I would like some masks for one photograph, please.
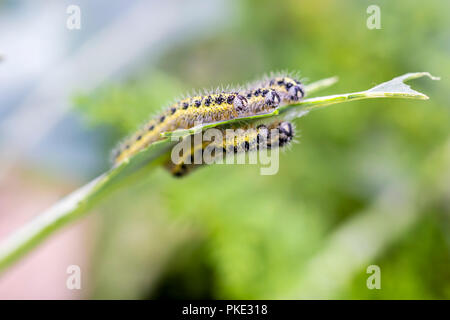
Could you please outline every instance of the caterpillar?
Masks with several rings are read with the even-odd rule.
[[[208,141],[197,144],[191,142],[190,151],[183,155],[179,163],[175,163],[169,160],[165,163],[165,168],[169,171],[176,177],[182,177],[205,164],[204,162],[196,163],[195,159],[203,159],[205,151],[212,155],[213,161],[222,158],[231,153],[235,154],[265,149],[271,149],[286,146],[294,138],[294,127],[290,122],[284,121],[277,121],[267,125],[262,124],[257,126],[253,124],[238,128],[241,130],[235,131],[231,139],[227,139],[225,129],[214,129],[222,131],[222,140],[209,142]],[[207,129],[205,134],[211,129]],[[215,150],[219,150],[217,155]]]
[[[162,113],[148,122],[134,134],[123,142],[114,152],[114,162],[118,164],[146,147],[152,143],[161,139],[160,134],[164,132],[180,129],[188,129],[199,123],[210,123],[245,117],[270,112],[281,105],[291,103],[300,100],[305,94],[303,85],[298,80],[285,76],[263,79],[241,91],[219,92],[185,98],[171,105]]]

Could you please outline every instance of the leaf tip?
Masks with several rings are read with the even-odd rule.
[[[441,77],[431,75],[429,72],[425,72],[426,75],[432,80],[441,80]]]

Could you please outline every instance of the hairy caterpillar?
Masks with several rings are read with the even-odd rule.
[[[250,116],[269,112],[281,105],[297,101],[304,96],[304,89],[300,81],[287,77],[280,76],[263,80],[258,83],[248,86],[246,90],[215,93],[204,95],[198,95],[184,99],[170,106],[164,112],[148,122],[136,133],[120,145],[115,152],[114,157],[115,163],[119,163],[156,141],[160,140],[160,133],[180,129],[188,129],[199,123],[209,123]]]
[[[282,121],[277,121],[267,125],[262,124],[258,126],[252,125],[241,127],[234,134],[231,139],[226,139],[225,129],[220,129],[223,134],[223,140],[208,142],[202,142],[198,144],[192,143],[189,152],[184,154],[180,162],[176,164],[171,161],[173,160],[168,160],[165,166],[174,176],[179,177],[185,176],[193,170],[205,164],[204,162],[200,163],[195,163],[194,158],[203,159],[203,154],[207,149],[212,155],[214,160],[225,157],[227,154],[248,152],[265,149],[270,149],[285,146],[294,138],[294,127],[290,122]],[[215,150],[220,150],[219,154],[215,154]]]

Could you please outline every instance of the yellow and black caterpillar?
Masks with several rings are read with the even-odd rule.
[[[247,89],[199,95],[183,99],[170,106],[162,113],[148,122],[140,129],[118,147],[114,153],[114,162],[118,164],[161,138],[159,134],[180,129],[189,129],[195,125],[222,121],[266,113],[272,111],[279,106],[297,101],[305,96],[304,86],[299,81],[287,76],[279,76],[265,79],[248,86]]]
[[[213,162],[226,158],[227,154],[233,153],[237,154],[239,153],[250,152],[265,149],[271,149],[285,146],[294,138],[294,127],[290,122],[284,121],[277,121],[267,125],[248,125],[238,128],[231,137],[231,139],[227,138],[226,129],[219,129],[215,128],[206,130],[205,134],[210,130],[220,130],[222,139],[218,141],[203,141],[197,144],[193,141],[189,140],[191,142],[189,152],[183,154],[179,162],[175,163],[170,159],[166,162],[165,166],[175,177],[181,177],[191,172],[195,169],[206,164],[203,160],[205,152],[212,156]],[[201,159],[201,163],[197,163],[196,159]]]

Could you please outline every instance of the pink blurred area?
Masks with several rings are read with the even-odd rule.
[[[90,245],[94,218],[86,218],[68,226],[52,236],[0,275],[0,299],[81,299],[89,297],[89,269]],[[14,170],[1,182],[0,189],[0,243],[10,234],[25,224],[42,211],[46,209],[67,193],[73,186],[62,185],[57,182],[37,177],[30,174]],[[81,270],[81,289],[68,289],[66,283],[71,274],[67,274],[67,268],[71,265],[78,265]]]

